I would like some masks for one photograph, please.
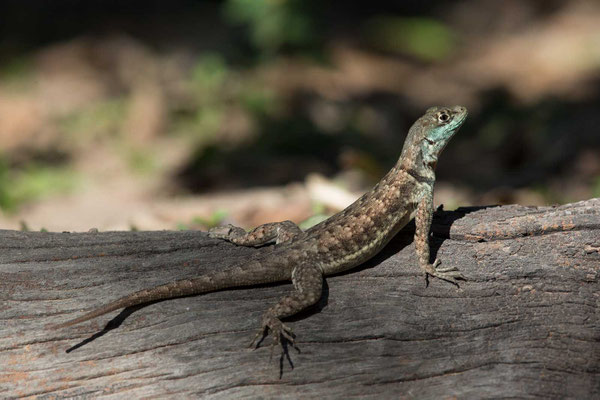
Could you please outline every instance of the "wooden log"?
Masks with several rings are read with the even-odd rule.
[[[226,291],[159,302],[119,312],[61,330],[46,330],[46,324],[62,322],[121,296],[143,288],[228,267],[263,249],[244,248],[208,238],[204,232],[183,231],[80,233],[56,233],[0,231],[0,398],[31,396],[133,398],[347,398],[600,398],[600,198],[582,202],[555,207],[510,206],[460,209],[453,212],[438,212],[434,221],[432,249],[445,266],[458,266],[468,279],[459,288],[440,280],[431,280],[427,288],[417,264],[412,240],[413,226],[402,231],[379,256],[351,272],[329,278],[319,305],[287,322],[295,331],[300,352],[289,347],[288,357],[269,357],[270,337],[255,351],[246,348],[258,327],[261,314],[292,287],[289,283]]]

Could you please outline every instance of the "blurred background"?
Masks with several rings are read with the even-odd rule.
[[[538,205],[564,203],[600,196],[600,2],[592,0],[511,0],[322,2],[314,0],[133,1],[87,0],[3,0],[0,4],[0,228],[8,229],[71,231],[126,229],[205,229],[225,221],[249,228],[268,221],[291,219],[308,225],[342,208],[374,184],[395,163],[410,125],[432,105],[464,105],[471,111],[468,120],[443,153],[437,169],[436,202],[448,209],[471,205],[509,204]]]

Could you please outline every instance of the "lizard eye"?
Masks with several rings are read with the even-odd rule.
[[[450,118],[449,114],[445,111],[443,111],[438,114],[438,122],[443,123],[444,123],[448,122]]]

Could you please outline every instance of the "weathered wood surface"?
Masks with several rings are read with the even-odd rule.
[[[433,279],[427,288],[416,263],[410,228],[400,233],[380,255],[353,272],[328,278],[323,300],[314,308],[289,322],[297,335],[301,353],[289,349],[294,368],[284,359],[281,379],[278,356],[269,361],[269,347],[251,351],[246,348],[257,327],[262,312],[290,289],[290,284],[239,289],[154,303],[126,313],[114,313],[80,325],[56,331],[44,329],[46,324],[64,321],[125,294],[146,287],[223,268],[261,249],[248,249],[209,239],[201,232],[169,232],[45,233],[0,231],[0,398],[11,398],[24,396],[130,398],[349,398],[483,399],[488,398],[600,398],[600,198],[554,208],[500,207],[439,213],[435,221],[433,249],[446,265],[457,265],[470,280],[459,287]],[[103,332],[106,323],[115,318],[116,329]]]

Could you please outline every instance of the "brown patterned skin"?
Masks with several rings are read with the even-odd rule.
[[[211,230],[209,236],[245,246],[260,246],[275,242],[274,251],[258,255],[230,269],[192,279],[181,280],[133,293],[77,318],[52,327],[59,328],[77,324],[118,309],[162,299],[209,292],[228,288],[291,280],[294,287],[292,291],[264,313],[260,329],[252,342],[251,347],[259,336],[271,332],[275,344],[281,344],[282,337],[294,344],[292,330],[281,322],[281,318],[289,317],[316,303],[321,297],[324,276],[347,270],[359,265],[376,254],[414,217],[416,222],[415,243],[420,266],[424,273],[456,284],[457,279],[465,279],[456,268],[438,268],[439,261],[430,264],[429,235],[434,208],[433,199],[434,170],[440,153],[466,119],[467,111],[463,106],[430,108],[410,129],[398,162],[371,191],[366,193],[347,208],[304,232],[291,221],[264,224],[247,233],[241,228],[229,225]]]

